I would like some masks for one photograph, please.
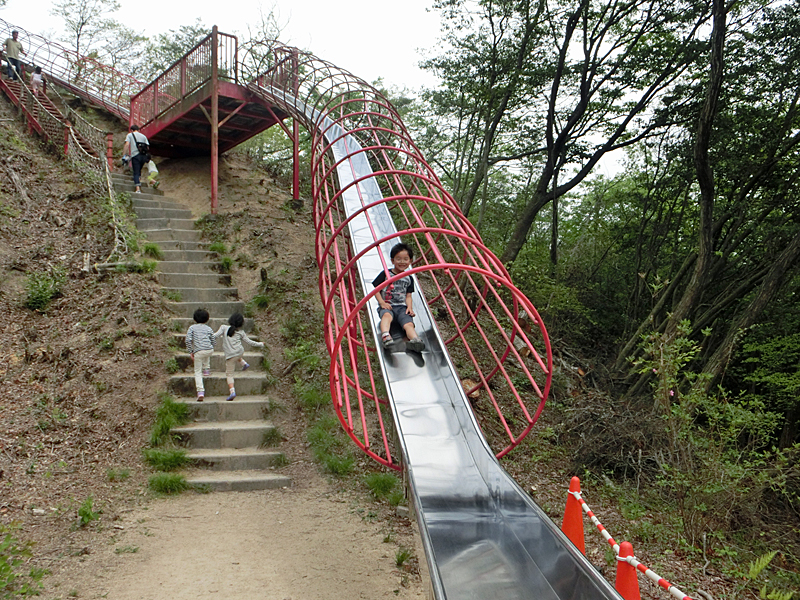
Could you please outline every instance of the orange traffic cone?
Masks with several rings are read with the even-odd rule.
[[[562,524],[562,531],[583,554],[585,554],[585,546],[583,524],[583,513],[579,500],[571,493],[568,496]],[[571,480],[569,490],[572,492],[580,493],[580,479],[575,475]]]
[[[618,560],[615,584],[615,588],[620,595],[626,600],[641,600],[637,572],[636,568],[626,561]],[[625,557],[634,556],[631,542],[624,541],[620,545],[619,557]]]

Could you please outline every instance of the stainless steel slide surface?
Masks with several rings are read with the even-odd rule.
[[[435,598],[454,600],[492,599],[499,600],[538,599],[582,600],[620,597],[516,482],[502,469],[483,437],[467,401],[458,376],[433,321],[421,289],[414,294],[415,326],[427,345],[422,355],[405,351],[401,342],[390,352],[380,352],[380,362],[400,440]],[[350,183],[373,172],[357,141],[326,119],[328,140],[338,140],[332,145],[340,188],[347,188],[341,198],[348,216],[381,197],[376,181],[370,178],[348,187]],[[354,254],[374,244],[374,240],[397,232],[385,203],[355,217],[349,225]],[[365,294],[372,291],[371,281],[384,269],[376,247],[360,258],[358,266]],[[367,307],[378,344],[377,302],[373,299]],[[382,250],[389,265],[389,248],[401,239],[396,238],[385,243]]]

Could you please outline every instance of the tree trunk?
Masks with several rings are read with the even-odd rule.
[[[707,277],[710,268],[714,250],[713,227],[713,215],[715,188],[714,177],[708,154],[711,135],[715,118],[718,111],[718,101],[723,79],[724,65],[724,46],[726,30],[726,8],[724,0],[714,0],[712,9],[713,13],[713,29],[711,35],[710,77],[705,101],[698,120],[697,138],[694,149],[694,161],[700,193],[700,217],[697,261],[691,279],[680,300],[672,312],[666,331],[668,338],[674,335],[680,322],[690,317],[698,304],[708,282]]]
[[[798,232],[789,244],[782,252],[773,264],[761,285],[758,293],[743,313],[733,320],[723,341],[717,348],[704,367],[703,372],[711,377],[699,378],[697,385],[703,391],[708,391],[714,383],[724,372],[740,338],[742,331],[753,325],[773,298],[777,294],[787,275],[800,259],[800,232]]]

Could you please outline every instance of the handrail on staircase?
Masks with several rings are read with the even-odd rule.
[[[144,127],[211,80],[213,67],[214,45],[216,43],[218,78],[238,84],[238,40],[236,36],[219,32],[215,30],[174,63],[165,71],[131,98],[130,122]]]
[[[13,30],[19,31],[19,38],[26,50],[25,62],[31,65],[40,66],[48,78],[81,97],[104,108],[120,118],[127,119],[129,114],[129,100],[144,84],[136,79],[89,57],[79,55],[74,51],[33,33],[0,19],[0,37],[10,37]]]

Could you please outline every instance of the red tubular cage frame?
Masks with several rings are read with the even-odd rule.
[[[378,361],[375,332],[366,312],[370,299],[400,277],[390,277],[378,289],[361,280],[357,261],[368,252],[402,240],[415,250],[415,260],[407,274],[414,274],[425,296],[442,340],[449,353],[480,426],[500,457],[516,447],[532,428],[548,396],[552,375],[552,353],[545,327],[531,302],[514,286],[503,264],[483,243],[475,227],[462,213],[415,145],[394,106],[376,89],[359,78],[295,47],[272,46],[272,67],[249,85],[250,90],[278,106],[304,125],[311,134],[311,177],[320,294],[324,307],[325,340],[331,359],[329,375],[333,406],[345,431],[361,449],[385,466],[401,468],[388,426],[387,395],[382,378],[375,378]],[[364,153],[373,171],[341,187],[337,168],[349,168],[348,160]],[[355,219],[365,219],[373,233],[372,243],[356,252],[349,238],[348,225]],[[399,232],[379,238],[374,225],[374,209],[384,204],[389,210]],[[363,198],[361,184],[373,178],[384,196],[379,200]],[[362,207],[347,215],[340,200],[343,194],[357,193]],[[349,155],[336,162],[332,150],[333,144],[347,145]],[[383,253],[379,252],[384,271],[391,267]]]

